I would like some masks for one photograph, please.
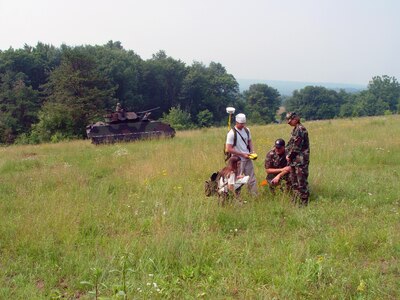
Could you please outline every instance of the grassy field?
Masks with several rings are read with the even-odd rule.
[[[311,143],[310,183],[311,201],[309,206],[301,208],[293,206],[285,194],[273,195],[263,186],[255,199],[244,193],[245,204],[239,207],[233,203],[220,208],[215,199],[204,197],[203,184],[209,175],[223,166],[222,150],[227,129],[223,128],[179,132],[174,139],[151,140],[126,144],[95,146],[86,141],[30,146],[0,147],[0,299],[93,299],[97,297],[112,299],[282,299],[400,299],[400,115],[368,118],[311,122],[304,123],[309,131]],[[277,137],[289,138],[291,129],[287,124],[250,127],[259,159],[254,162],[259,183],[264,177],[264,157]]]

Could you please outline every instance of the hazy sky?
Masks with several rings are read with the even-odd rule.
[[[0,50],[23,48],[24,44],[35,46],[38,41],[58,47],[63,43],[70,46],[83,45],[104,45],[110,40],[120,41],[125,49],[133,50],[143,59],[147,59],[160,50],[165,50],[167,54],[190,65],[194,60],[207,64],[212,61],[221,63],[229,73],[240,79],[255,79],[350,83],[367,84],[372,77],[378,75],[394,76],[400,81],[400,0],[207,0],[64,0],[0,0]]]

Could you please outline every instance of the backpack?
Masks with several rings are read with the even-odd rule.
[[[205,195],[208,197],[212,196],[217,194],[218,190],[218,182],[220,178],[220,176],[219,172],[215,172],[211,174],[210,179],[205,181],[204,190],[205,188]]]
[[[229,158],[233,155],[231,153],[227,151],[226,142],[224,145],[224,158],[225,162],[230,159]],[[234,140],[233,147],[235,147],[237,143],[237,137],[238,131],[234,128],[230,129],[233,130],[234,134]],[[247,127],[244,127],[246,133],[248,138],[249,138],[249,131]],[[248,144],[247,143],[247,147],[249,150],[250,152],[250,148]],[[244,138],[239,134],[243,140],[244,142]]]

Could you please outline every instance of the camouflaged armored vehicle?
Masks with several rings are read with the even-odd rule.
[[[166,137],[175,137],[175,130],[168,124],[162,122],[149,119],[150,112],[159,108],[156,108],[141,112],[125,112],[117,106],[117,111],[105,115],[105,122],[96,122],[95,124],[91,124],[86,127],[87,136],[91,139],[93,144],[108,143],[112,143],[122,141],[131,141],[141,139],[165,136]]]

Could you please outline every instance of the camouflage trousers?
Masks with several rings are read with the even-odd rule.
[[[301,165],[291,166],[290,179],[291,189],[293,193],[293,199],[295,202],[299,202],[302,204],[307,205],[309,200],[309,196],[308,179],[309,172],[308,171],[308,164],[304,164],[306,165]]]

